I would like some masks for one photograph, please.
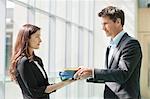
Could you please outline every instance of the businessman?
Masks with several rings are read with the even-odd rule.
[[[142,57],[142,53],[141,48],[139,42],[135,39],[129,36],[123,29],[124,24],[125,20],[125,16],[123,10],[119,9],[113,6],[109,6],[105,8],[97,15],[102,19],[102,23],[103,29],[106,33],[107,37],[110,37],[111,39],[110,43],[107,48],[106,53],[106,60],[105,65],[106,69],[98,69],[86,67],[82,66],[83,67],[79,67],[79,69],[74,76],[75,78],[79,79],[88,78],[87,81],[90,82],[96,82],[105,83],[104,95],[104,99],[141,99],[140,90],[140,72]]]

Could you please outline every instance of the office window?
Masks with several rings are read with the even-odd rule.
[[[6,76],[7,74],[7,70],[10,64],[10,57],[12,53],[11,54],[12,49],[12,45],[13,31],[13,15],[14,7],[14,3],[7,1],[7,6],[6,11],[7,9],[6,14],[6,68],[5,66]]]
[[[79,35],[78,31],[79,31],[78,27],[74,26],[72,26],[72,31],[71,29],[72,33],[71,38],[72,38],[71,45],[71,50],[72,48],[71,53],[71,62],[72,66],[76,67],[78,63],[78,54],[79,56],[78,52],[78,48],[79,40],[78,35]]]
[[[6,79],[4,94],[5,92],[5,99],[22,99],[21,91],[19,87],[16,83],[8,81],[10,80],[7,74],[8,67],[10,64],[10,60],[12,53],[12,48],[15,46],[13,46],[15,42],[15,40],[20,28],[22,25],[27,23],[27,8],[23,6],[21,6],[16,3],[9,1],[7,1],[6,4],[7,4],[6,7],[6,35],[6,62],[5,60],[6,64],[5,71],[6,75],[5,78],[6,76],[5,81]],[[14,93],[15,92],[17,93]]]
[[[124,9],[126,14],[126,19],[125,30],[132,34],[136,33],[135,29],[136,13],[136,9],[135,5],[137,0],[122,0],[124,1],[116,0],[110,0],[112,1],[106,0],[68,0],[7,0],[7,3],[5,4],[5,0],[1,0],[0,3],[1,8],[0,11],[3,13],[6,13],[6,24],[5,23],[5,15],[2,14],[0,18],[2,30],[0,30],[3,35],[0,36],[1,43],[0,46],[1,47],[3,50],[0,54],[1,59],[0,63],[3,65],[0,68],[0,95],[2,99],[22,99],[21,91],[18,85],[12,82],[8,78],[7,71],[9,64],[11,53],[12,48],[14,44],[19,30],[22,25],[28,23],[34,24],[41,27],[41,37],[42,41],[39,50],[36,50],[36,54],[42,58],[44,65],[44,67],[49,77],[49,83],[59,82],[61,80],[58,76],[58,72],[62,70],[62,68],[69,67],[76,67],[80,65],[88,66],[92,67],[101,68],[103,64],[102,65],[103,59],[102,55],[104,55],[105,39],[104,40],[105,34],[101,30],[100,26],[100,22],[97,15],[100,10],[104,7],[111,4],[120,7]],[[50,95],[51,99],[57,99],[61,97],[64,99],[98,99],[103,97],[103,85],[85,83],[85,79],[74,83],[65,87]],[[2,47],[2,44],[5,44],[6,47]],[[6,37],[3,32],[7,31],[6,32]],[[7,47],[5,51],[3,48]],[[2,63],[4,59],[5,63]]]
[[[65,46],[66,33],[66,29],[65,31],[66,26],[65,22],[64,22],[60,20],[56,20],[56,43],[55,47],[56,45],[55,51],[55,55],[56,53],[55,58],[55,63],[56,61],[55,65],[56,63],[55,67],[56,65],[56,70],[60,70],[60,68],[62,68],[66,67],[65,64],[65,48],[66,44]]]
[[[1,33],[0,38],[0,49],[1,47],[0,54],[0,97],[3,99],[4,99],[4,97],[5,91],[4,93],[5,87],[5,60],[6,52],[5,54],[6,50],[5,52],[6,46],[6,40],[5,36],[6,38],[5,30],[5,26],[6,22],[5,24],[6,10],[6,1],[4,0],[0,0],[0,5],[1,9],[0,10],[1,14],[0,21],[1,25],[0,23],[0,35]]]
[[[73,0],[72,3],[72,14],[71,12],[72,16],[72,22],[77,23],[78,25],[79,19],[79,9],[80,11],[79,6],[79,0]]]
[[[35,0],[18,0],[17,1],[25,3],[28,3],[30,1],[30,2]]]
[[[7,39],[6,48],[7,48],[6,53],[7,57],[6,58],[6,64],[9,65],[10,57],[12,53],[11,52],[14,42],[15,44],[16,37],[20,28],[23,24],[29,23],[34,24],[40,27],[41,29],[41,37],[42,41],[40,47],[40,49],[35,52],[38,55],[42,58],[44,65],[44,67],[49,77],[49,81],[52,83],[60,81],[58,77],[58,72],[62,70],[62,68],[69,67],[76,67],[83,64],[88,66],[89,48],[88,50],[89,44],[87,43],[92,42],[89,38],[93,38],[93,35],[89,35],[90,31],[92,32],[93,28],[92,21],[93,8],[89,2],[90,1],[73,1],[75,0],[69,1],[65,0],[61,1],[57,0],[56,1],[52,0],[43,0],[45,1],[35,0],[23,1],[19,0],[16,0],[12,1],[7,1],[9,5],[7,5],[7,22],[6,26],[7,36],[6,41]],[[86,90],[88,89],[88,85],[87,85],[82,89],[78,88],[80,87],[84,84],[82,81],[80,82],[74,83],[73,86],[70,85],[62,89],[56,93],[52,95],[50,95],[52,99],[56,99],[61,96],[65,99],[67,98],[74,99],[73,97],[77,97],[75,98],[82,97],[86,97],[88,93]],[[5,97],[9,99],[11,97],[16,99],[20,99],[22,98],[21,91],[18,85],[14,84],[14,83],[7,80],[7,82],[5,88]],[[15,94],[13,94],[13,90],[14,91],[20,94],[19,95]],[[82,92],[85,91],[83,96]],[[89,11],[90,7],[92,9]],[[82,18],[86,16],[88,17],[84,18]],[[80,93],[77,91],[80,90]],[[11,90],[8,88],[12,88]],[[8,68],[7,66],[6,71]]]
[[[13,45],[15,42],[15,40],[20,28],[22,25],[27,23],[27,8],[21,6],[9,1],[7,1],[7,6],[6,21],[6,76],[7,74],[8,67],[10,64],[10,60],[12,52]]]
[[[62,1],[60,0],[56,0],[56,15],[62,18],[66,19],[66,0],[62,0]]]
[[[50,8],[49,10],[50,6],[50,2],[51,0],[39,0],[35,0],[35,7],[44,11],[49,12]],[[54,1],[56,0],[52,0],[53,1]]]
[[[36,12],[35,15],[35,24],[41,28],[41,36],[42,42],[40,44],[40,48],[38,50],[34,50],[37,52],[37,56],[38,55],[42,58],[44,66],[45,69],[48,74],[49,59],[49,50],[50,52],[49,45],[49,34],[50,36],[49,29],[49,16],[42,14],[38,12]]]
[[[150,0],[138,0],[138,7],[141,8],[149,8],[150,6]]]

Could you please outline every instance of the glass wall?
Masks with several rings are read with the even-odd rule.
[[[42,41],[39,51],[37,49],[35,53],[41,57],[43,61],[45,69],[49,77],[49,81],[52,83],[56,83],[60,81],[58,76],[58,72],[67,67],[76,67],[82,65],[88,66],[93,64],[93,25],[94,1],[86,0],[87,1],[64,0],[60,1],[60,0],[22,0],[7,0],[4,8],[6,8],[6,19],[6,46],[5,69],[6,77],[4,85],[3,84],[4,89],[2,89],[4,95],[6,99],[22,99],[21,91],[18,85],[10,81],[10,80],[7,74],[11,53],[11,51],[15,42],[17,34],[20,28],[24,24],[29,23],[34,24],[41,27],[41,37]],[[86,90],[91,87],[87,85],[83,89],[79,88],[86,82],[80,81],[59,90],[55,93],[50,95],[51,99],[58,99],[58,97],[63,97],[63,99],[67,98],[72,99],[79,97],[87,99],[88,93]]]
[[[6,1],[4,0],[0,0],[0,5],[1,7],[0,12],[2,13],[0,19],[0,24],[1,22],[0,27],[0,35],[1,33],[0,38],[0,49],[1,47],[0,54],[0,95],[2,99],[6,98],[5,97],[5,91],[4,93],[5,89],[5,58],[6,52],[5,54],[6,44],[6,40],[5,42],[6,38],[5,29],[6,20],[5,22],[6,12]]]
[[[80,65],[94,67],[99,68],[103,68],[105,49],[107,44],[107,40],[103,32],[100,27],[100,22],[96,14],[104,7],[111,4],[118,6],[124,9],[126,14],[126,24],[125,29],[133,35],[136,31],[136,0],[112,0],[109,3],[108,0],[0,0],[0,8],[1,6],[0,12],[4,13],[0,16],[0,48],[2,48],[0,51],[0,93],[1,99],[22,99],[21,91],[18,85],[13,82],[11,82],[7,74],[11,53],[14,44],[19,30],[22,25],[28,23],[34,24],[41,27],[41,36],[42,42],[39,49],[35,53],[43,59],[44,67],[49,77],[49,83],[56,83],[60,81],[58,76],[58,72],[67,67],[76,67]],[[71,84],[65,87],[50,95],[51,99],[59,99],[61,96],[61,99],[103,99],[103,84],[96,84],[88,83],[84,80],[82,80]],[[128,3],[132,4],[129,7]]]

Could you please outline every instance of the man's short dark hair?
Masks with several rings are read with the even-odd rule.
[[[120,18],[122,26],[124,25],[125,16],[123,10],[116,8],[118,7],[109,6],[107,7],[101,10],[103,11],[99,12],[98,16],[100,17],[104,17],[108,16],[113,22],[116,22],[117,18]]]

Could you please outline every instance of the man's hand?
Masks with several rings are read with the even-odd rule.
[[[80,66],[79,68],[78,66],[78,71],[74,74],[74,78],[77,79],[85,79],[91,76],[92,76],[92,69],[88,67]]]

